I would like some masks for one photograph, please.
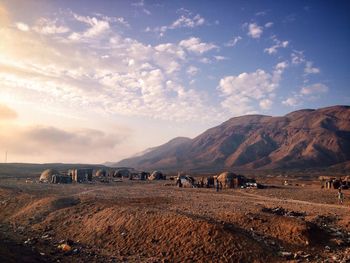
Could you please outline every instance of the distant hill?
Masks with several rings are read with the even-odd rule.
[[[334,166],[332,167],[348,167],[350,159],[350,106],[334,106],[315,110],[309,109],[296,111],[281,117],[275,117],[260,115],[250,115],[232,118],[218,126],[208,130],[193,139],[181,137],[172,140],[160,146],[149,149],[141,155],[123,160],[115,164],[115,166],[124,166],[142,169],[189,170],[216,170],[233,168],[250,169],[293,169]]]
[[[13,177],[13,176],[18,177],[28,177],[39,176],[43,170],[50,168],[57,170],[61,172],[65,172],[69,169],[76,168],[91,168],[95,169],[106,168],[105,166],[96,164],[76,164],[54,163],[34,164],[32,163],[0,163],[0,178]]]

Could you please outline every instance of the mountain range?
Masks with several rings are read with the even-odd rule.
[[[114,165],[119,166],[148,170],[153,169],[196,171],[194,170],[208,171],[237,168],[242,169],[284,169],[326,167],[342,164],[348,167],[350,162],[350,106],[333,106],[316,110],[308,109],[294,111],[284,116],[276,117],[261,115],[249,115],[232,118],[221,124],[208,130],[192,139],[184,137],[177,137],[162,145],[148,149],[138,156],[122,160]]]

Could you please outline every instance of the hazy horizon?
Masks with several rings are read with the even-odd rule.
[[[19,1],[0,0],[0,157],[8,153],[7,162],[47,163],[101,163],[120,160],[179,136],[192,137],[232,117],[248,114],[262,114],[276,116],[300,109],[350,104],[349,74],[350,42],[350,4],[346,1],[323,2],[315,1],[278,2],[274,1],[141,1]]]

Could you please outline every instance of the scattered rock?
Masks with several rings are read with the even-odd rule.
[[[281,207],[269,208],[264,207],[261,211],[263,212],[270,213],[282,216],[295,217],[303,217],[307,214],[303,212],[289,211],[288,211]]]
[[[281,251],[280,254],[281,256],[286,258],[288,258],[286,259],[291,258],[292,254],[291,252]]]
[[[59,249],[65,252],[67,252],[71,251],[72,247],[67,244],[62,244],[58,246]]]

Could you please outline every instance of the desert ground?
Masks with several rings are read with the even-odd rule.
[[[8,176],[0,179],[0,262],[350,262],[350,190],[345,190],[345,203],[339,206],[336,190],[321,189],[318,180],[289,179],[289,185],[283,185],[284,178],[271,177],[257,178],[259,182],[267,186],[265,189],[228,189],[217,192],[213,189],[201,188],[177,188],[174,181],[168,180],[155,181],[115,180],[108,183],[99,182],[78,184],[43,184],[36,181],[27,182],[25,177]],[[70,245],[66,252],[62,248],[62,244]]]

